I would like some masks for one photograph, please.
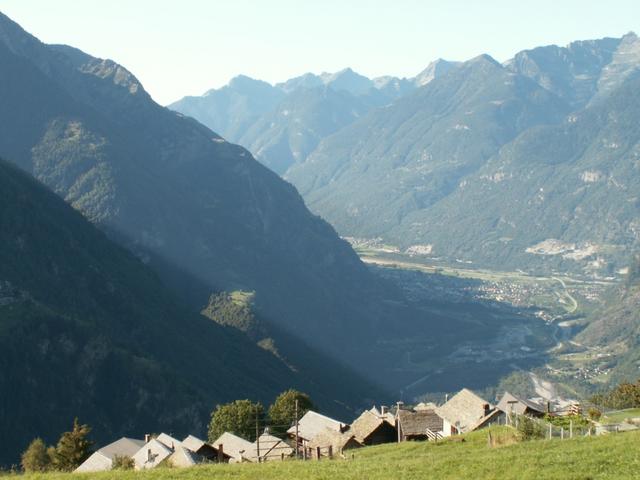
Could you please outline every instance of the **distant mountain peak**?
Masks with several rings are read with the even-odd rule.
[[[434,79],[445,74],[453,68],[459,65],[459,62],[453,62],[440,58],[430,62],[428,66],[413,79],[414,84],[418,87],[424,86],[429,83]]]

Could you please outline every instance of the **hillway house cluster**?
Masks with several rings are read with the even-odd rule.
[[[111,470],[117,457],[132,458],[135,470],[151,469],[161,465],[176,467],[188,467],[204,463],[230,463],[280,461],[294,457],[309,459],[332,458],[336,456],[346,456],[348,450],[371,445],[414,440],[435,441],[454,435],[461,434],[497,424],[506,424],[517,415],[541,417],[548,413],[559,415],[576,412],[579,407],[576,402],[544,402],[539,399],[522,399],[506,392],[496,407],[466,388],[438,406],[432,403],[421,403],[411,408],[406,407],[400,402],[392,410],[385,407],[367,409],[349,425],[310,410],[287,431],[287,438],[279,438],[271,434],[268,429],[254,442],[250,442],[232,433],[226,432],[210,444],[191,435],[180,441],[165,433],[153,437],[146,435],[144,441],[125,437],[99,449],[77,468],[75,472],[93,472]]]

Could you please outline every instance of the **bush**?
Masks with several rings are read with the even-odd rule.
[[[522,440],[528,440],[541,439],[545,438],[545,431],[544,427],[541,422],[536,421],[526,416],[519,416],[518,421],[517,430]]]
[[[135,465],[134,459],[128,456],[124,456],[116,455],[113,460],[112,469],[117,470],[132,470]]]
[[[598,421],[601,417],[602,416],[602,412],[598,409],[594,407],[590,407],[588,411],[588,415],[590,419],[594,421]]]
[[[48,453],[47,448],[44,442],[41,438],[35,438],[21,456],[21,465],[23,470],[28,473],[37,472],[44,472],[50,469],[51,465],[51,459]]]

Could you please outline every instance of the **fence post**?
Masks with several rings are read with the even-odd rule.
[[[551,440],[553,435],[552,430],[552,425],[550,422],[549,427],[549,439]]]
[[[564,427],[561,427],[561,439],[564,439]]]
[[[317,459],[319,462],[321,458],[321,447],[317,446],[319,447],[316,447],[316,451]]]
[[[570,420],[570,427],[569,425],[570,431],[570,438],[573,438],[573,420]]]
[[[329,445],[328,450],[328,457],[331,459],[333,459],[333,449],[332,445]]]

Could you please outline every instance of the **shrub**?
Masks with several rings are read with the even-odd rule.
[[[528,440],[541,439],[545,437],[545,431],[544,427],[541,422],[536,421],[526,416],[520,416],[518,419],[518,423],[517,430],[522,440]]]
[[[47,448],[44,442],[41,438],[35,438],[21,456],[21,462],[22,468],[26,473],[37,472],[44,472],[50,469],[51,465],[51,459],[48,453]]]
[[[112,467],[115,470],[132,470],[135,465],[134,459],[128,456],[124,456],[116,455],[113,460]]]

